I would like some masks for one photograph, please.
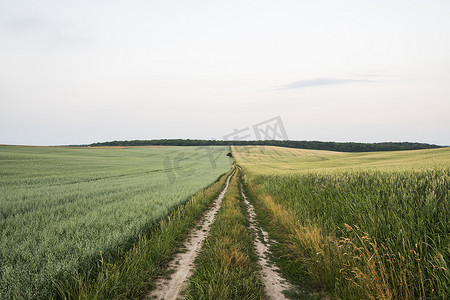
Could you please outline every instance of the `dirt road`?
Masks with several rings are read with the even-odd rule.
[[[212,206],[205,214],[200,224],[193,229],[189,234],[182,249],[187,250],[177,254],[173,260],[169,263],[169,268],[170,278],[160,278],[156,283],[156,288],[149,293],[144,299],[176,300],[182,297],[181,293],[186,288],[189,277],[194,273],[194,261],[198,254],[202,246],[204,241],[209,234],[211,225],[214,221],[217,213],[228,189],[231,179],[235,172],[233,172],[227,179],[225,187],[217,199],[215,199]],[[242,198],[247,208],[249,218],[250,228],[254,233],[254,244],[258,262],[261,266],[260,275],[261,280],[264,285],[264,290],[269,299],[280,300],[287,299],[282,292],[292,288],[280,274],[269,258],[271,254],[267,245],[270,243],[268,235],[258,224],[254,208],[247,198],[240,183]],[[262,235],[262,239],[258,233],[259,231]]]
[[[171,274],[170,279],[160,278],[156,283],[156,288],[147,295],[144,299],[155,299],[174,300],[179,298],[181,292],[186,286],[188,278],[192,275],[194,266],[193,263],[198,254],[203,242],[208,235],[210,230],[210,228],[221,205],[223,199],[228,189],[230,180],[234,174],[234,171],[227,179],[225,188],[214,202],[212,207],[207,211],[199,225],[194,228],[189,234],[183,246],[187,251],[180,253],[179,252],[169,264],[169,271],[175,271]]]
[[[247,210],[249,216],[250,228],[254,233],[254,244],[258,261],[261,268],[260,273],[260,277],[264,287],[265,292],[269,299],[280,300],[289,299],[284,296],[283,292],[292,288],[287,282],[279,273],[279,269],[270,261],[270,257],[271,253],[267,245],[270,243],[268,235],[259,225],[256,219],[256,213],[253,206],[248,200],[243,189],[242,184],[240,184],[241,190],[241,195],[245,204],[246,204]],[[258,233],[258,228],[262,235],[262,241]]]

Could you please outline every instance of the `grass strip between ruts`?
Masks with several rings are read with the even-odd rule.
[[[249,230],[249,225],[246,215],[245,206],[241,198],[238,186],[238,171],[232,179],[229,188],[215,221],[212,225],[210,235],[205,241],[201,252],[196,260],[196,271],[190,279],[190,284],[185,299],[264,299],[263,286],[259,278],[256,258],[253,251],[252,236]]]
[[[146,235],[141,235],[138,242],[118,260],[114,262],[106,262],[100,254],[98,268],[65,281],[55,282],[54,284],[57,291],[56,299],[136,299],[141,298],[152,288],[156,277],[164,274],[168,263],[179,249],[186,235],[199,219],[214,199],[218,196],[225,186],[226,179],[231,172],[231,170],[218,179],[215,183],[191,197],[186,203],[161,220],[156,229]]]

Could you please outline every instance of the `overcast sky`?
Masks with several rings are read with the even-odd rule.
[[[0,144],[54,145],[91,143],[99,141],[132,139],[183,138],[219,139],[236,129],[243,129],[280,115],[289,139],[304,140],[376,142],[383,141],[413,141],[450,145],[450,0],[299,1],[231,1],[148,1],[140,0],[118,1],[105,0],[75,1],[18,1],[0,0]]]

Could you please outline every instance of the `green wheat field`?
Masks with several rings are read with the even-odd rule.
[[[227,155],[228,147],[202,148],[195,147],[125,148],[73,148],[0,146],[0,299],[21,299],[46,298],[51,294],[52,281],[73,276],[76,271],[93,269],[101,257],[106,260],[116,256],[138,239],[139,234],[146,232],[160,219],[188,200],[190,196],[204,189],[231,168]],[[168,163],[174,167],[167,172]]]

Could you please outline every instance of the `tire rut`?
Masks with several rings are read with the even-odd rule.
[[[250,228],[254,233],[254,245],[256,250],[256,254],[258,258],[258,262],[261,268],[260,275],[261,280],[264,286],[264,290],[269,299],[280,300],[288,299],[283,292],[294,288],[279,274],[279,268],[274,265],[270,260],[271,253],[267,245],[271,242],[267,232],[263,230],[256,219],[256,213],[254,207],[248,200],[244,192],[243,187],[241,182],[239,182],[242,199],[246,205],[249,218]],[[258,229],[262,233],[262,239],[258,234]]]
[[[175,257],[169,264],[168,270],[172,272],[169,279],[165,278],[159,278],[156,282],[156,288],[148,293],[144,299],[155,299],[174,300],[179,298],[183,290],[187,284],[187,280],[193,273],[194,261],[198,254],[204,241],[209,234],[210,228],[221,205],[223,199],[227,191],[231,179],[235,172],[234,170],[228,177],[224,188],[218,197],[214,200],[213,205],[204,215],[204,216],[200,222],[188,235],[183,245],[182,249],[186,249],[186,252],[178,253]]]

